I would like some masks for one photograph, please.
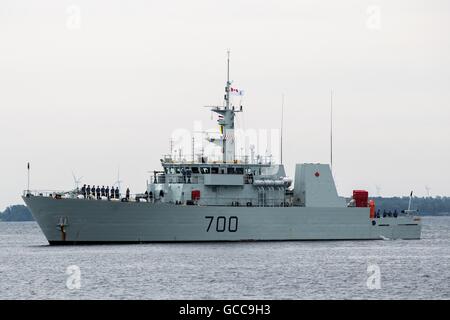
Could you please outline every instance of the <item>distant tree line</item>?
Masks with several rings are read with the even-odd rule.
[[[412,197],[411,208],[412,209],[418,210],[421,215],[450,215],[450,197],[444,197],[438,196],[436,197]],[[408,209],[409,197],[391,197],[387,198],[381,197],[370,198],[375,201],[375,205],[377,209],[385,210],[387,211],[391,210],[392,211],[396,210],[399,212],[402,210]]]
[[[444,197],[439,196],[435,197],[425,197],[421,198],[417,197],[413,197],[411,205],[411,209],[417,209],[421,215],[450,215],[450,197]],[[376,208],[381,210],[381,212],[385,211],[395,211],[400,212],[408,208],[409,197],[376,197],[372,198],[375,202]],[[0,221],[35,221],[27,207],[23,205],[14,205],[9,207],[4,211],[0,213]]]
[[[34,221],[34,220],[30,212],[26,206],[22,205],[14,205],[6,208],[6,210],[2,212],[0,212],[0,220],[3,221]]]

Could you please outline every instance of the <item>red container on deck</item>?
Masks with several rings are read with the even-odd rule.
[[[192,201],[198,201],[200,198],[200,190],[192,190],[191,193],[191,197]]]
[[[368,205],[368,191],[364,190],[354,190],[353,193],[353,198],[355,201],[356,207],[367,207]]]

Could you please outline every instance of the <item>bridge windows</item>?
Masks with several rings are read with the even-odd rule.
[[[212,167],[211,170],[211,174],[218,174],[219,172],[219,168],[217,167]]]
[[[248,168],[237,166],[197,166],[192,166],[187,167],[175,166],[170,166],[164,167],[164,172],[167,174],[171,174],[173,175],[178,174],[182,175],[199,174],[219,174],[240,175],[244,175],[244,173],[248,173],[252,171]]]
[[[200,168],[201,173],[204,174],[209,174],[210,172],[210,168],[206,167],[201,167],[203,168]]]
[[[199,172],[199,168],[197,167],[192,167],[192,173],[194,174],[198,174]]]

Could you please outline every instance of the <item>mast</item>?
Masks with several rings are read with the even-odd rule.
[[[230,103],[230,85],[231,87],[230,79],[229,74],[230,76],[230,52],[228,49],[227,54],[227,77],[226,94],[226,109],[229,109]]]
[[[231,162],[235,162],[235,152],[234,129],[234,121],[235,113],[242,112],[242,108],[236,109],[231,105],[230,98],[230,94],[232,90],[231,86],[230,73],[230,51],[227,51],[227,80],[225,90],[225,106],[208,106],[211,110],[219,115],[218,123],[220,128],[221,137],[217,139],[213,138],[209,139],[210,142],[220,142],[222,149],[223,156],[222,159],[223,163]]]
[[[283,164],[283,129],[284,111],[284,94],[282,94],[281,114],[281,118],[280,141],[280,164]]]
[[[192,163],[196,162],[195,161],[195,139],[196,138],[192,137]]]
[[[411,191],[409,199],[408,207],[408,211],[412,210],[411,209],[411,205],[412,201],[413,191]]]
[[[227,76],[226,89],[226,93],[225,98],[226,96],[226,101],[225,109],[227,114],[230,106],[230,91],[231,85],[229,76],[230,70],[230,52],[228,49],[227,54]],[[227,161],[227,132],[226,127],[225,125],[221,127],[221,132],[223,135],[222,144],[223,162],[226,163]],[[226,115],[225,113],[224,118],[225,120]]]
[[[30,192],[30,164],[28,161],[27,166],[27,194],[25,195],[29,196]]]
[[[333,90],[331,90],[330,101],[330,156],[331,172],[333,172]]]
[[[121,184],[120,175],[120,166],[118,167],[117,176],[117,183],[119,190],[121,189],[120,184]]]

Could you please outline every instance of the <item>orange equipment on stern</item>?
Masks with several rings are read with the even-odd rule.
[[[375,202],[374,200],[370,200],[369,202],[370,212],[370,218],[373,219],[375,218]]]

